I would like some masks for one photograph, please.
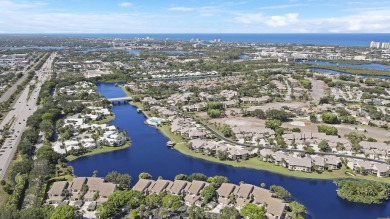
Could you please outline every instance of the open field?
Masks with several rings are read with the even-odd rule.
[[[325,82],[324,82],[320,80],[313,79],[309,79],[312,84],[312,88],[310,93],[313,100],[317,102],[320,101],[321,98],[326,96],[326,90],[328,87]]]

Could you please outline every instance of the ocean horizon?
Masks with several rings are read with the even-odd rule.
[[[0,35],[19,35],[26,36],[30,35],[37,36],[63,36],[72,37],[95,38],[112,38],[123,39],[146,38],[148,37],[159,40],[182,40],[184,41],[194,39],[198,39],[204,41],[208,41],[216,39],[220,39],[224,42],[250,42],[257,43],[294,44],[330,45],[343,46],[357,46],[362,47],[369,46],[371,41],[384,42],[390,42],[390,33],[312,33],[263,33],[259,34],[255,33],[178,33],[101,33],[94,34],[90,33],[37,33],[31,34],[25,33],[13,34],[0,34]]]

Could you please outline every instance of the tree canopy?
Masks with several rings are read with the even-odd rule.
[[[344,180],[336,181],[334,182],[338,187],[337,193],[340,198],[345,199],[351,202],[356,202],[370,204],[376,204],[381,203],[389,198],[388,186],[387,184],[370,181],[345,180]]]

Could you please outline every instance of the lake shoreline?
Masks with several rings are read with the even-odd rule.
[[[131,140],[127,140],[125,144],[122,146],[114,147],[108,146],[104,146],[96,148],[91,151],[79,156],[72,155],[68,155],[65,159],[69,162],[76,160],[83,157],[92,156],[94,155],[107,153],[124,149],[131,147]]]
[[[339,170],[334,170],[330,172],[326,171],[320,174],[315,172],[308,173],[297,171],[291,171],[285,168],[275,165],[272,163],[265,162],[255,158],[250,158],[249,160],[237,162],[238,161],[222,161],[214,157],[209,156],[194,152],[190,150],[185,146],[186,144],[185,140],[180,136],[178,136],[170,132],[170,125],[164,125],[157,127],[153,127],[158,130],[171,141],[175,142],[177,144],[172,148],[187,156],[212,162],[240,168],[247,168],[251,169],[267,171],[267,172],[280,174],[286,176],[294,177],[303,179],[324,180],[349,179],[359,179],[363,180],[390,183],[385,181],[386,179],[368,176],[351,176],[346,174],[347,168],[344,167]],[[143,111],[143,107],[141,103],[128,102],[129,104],[137,108],[142,110],[142,114],[147,118],[152,117],[146,113],[148,112]],[[132,95],[121,85],[122,90],[126,93],[127,97],[128,96]]]

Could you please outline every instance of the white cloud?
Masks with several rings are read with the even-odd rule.
[[[351,33],[355,32],[378,33],[376,32],[388,33],[390,29],[390,10],[368,10],[352,15],[337,17],[333,17],[321,19],[306,20],[301,22],[302,26],[305,26],[313,32],[351,32]]]
[[[11,10],[24,9],[34,8],[47,5],[47,3],[45,2],[36,1],[19,3],[13,1],[5,0],[0,0],[0,8],[3,9]]]
[[[271,6],[260,7],[260,9],[282,9],[296,7],[300,6],[304,6],[306,4],[287,4],[283,5],[279,5]]]
[[[118,6],[123,7],[128,7],[132,6],[132,3],[128,2],[123,2],[118,4],[120,5]]]
[[[172,11],[176,11],[185,12],[192,11],[196,10],[196,8],[182,7],[171,7],[173,8],[168,8],[168,10]]]
[[[234,20],[238,23],[246,24],[251,25],[255,25],[262,24],[271,27],[281,27],[289,25],[298,22],[298,18],[299,14],[295,13],[290,13],[282,15],[268,16],[259,13],[255,14],[241,14],[237,16],[236,16]]]
[[[212,6],[206,6],[202,7],[195,8],[187,7],[174,7],[168,8],[169,11],[186,12],[195,12],[199,14],[201,16],[214,16],[215,14],[216,13],[221,12],[221,8]]]

